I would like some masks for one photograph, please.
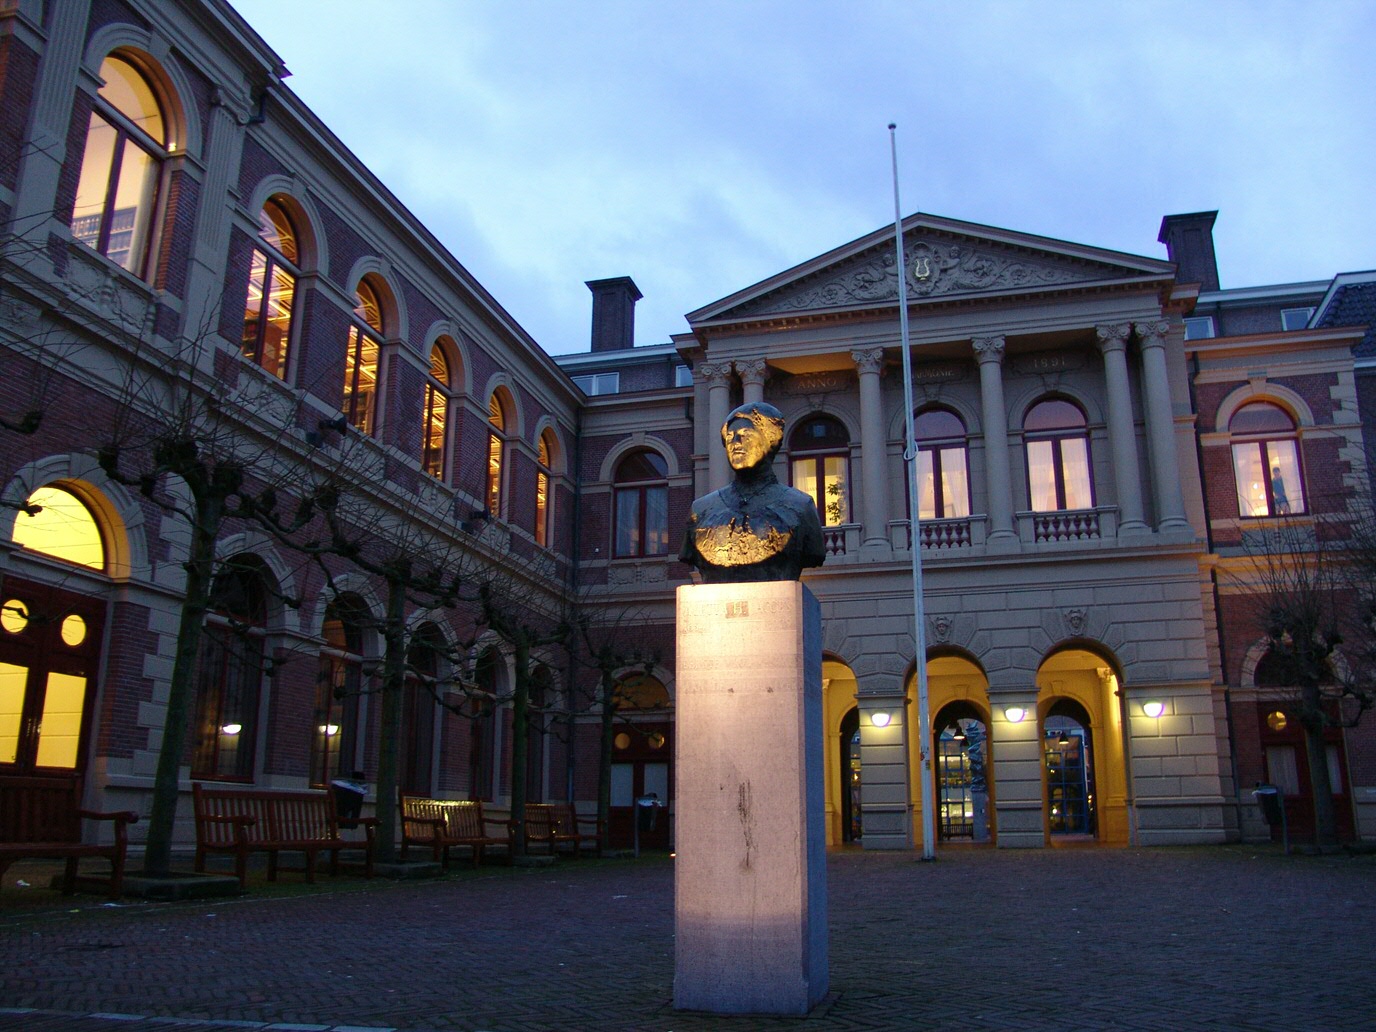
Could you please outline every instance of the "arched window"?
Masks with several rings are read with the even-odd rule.
[[[348,778],[354,773],[357,757],[360,703],[363,691],[363,632],[367,617],[366,611],[356,596],[343,596],[329,603],[321,631],[325,640],[320,652],[312,735],[310,778],[312,786],[325,787],[334,778]]]
[[[849,438],[845,427],[835,418],[823,415],[810,418],[797,425],[789,438],[792,483],[794,487],[810,495],[816,504],[823,526],[836,526],[850,522],[849,490]]]
[[[618,712],[671,709],[672,704],[668,689],[660,680],[652,675],[636,673],[628,675],[617,681],[613,699]]]
[[[496,697],[501,686],[499,682],[501,657],[496,648],[484,648],[474,662],[474,680],[476,690],[470,697],[467,709],[470,720],[469,783],[469,798],[489,801],[493,797],[493,770],[496,736]]]
[[[354,321],[350,327],[346,363],[343,411],[350,423],[365,433],[373,433],[380,347],[385,332],[380,300],[376,288],[366,279],[359,283],[356,293],[357,305],[354,310]]]
[[[99,526],[88,508],[77,496],[62,488],[50,485],[38,489],[29,496],[24,507],[16,514],[12,540],[27,549],[67,562],[103,571],[105,567],[105,547]]]
[[[535,520],[534,533],[538,545],[547,548],[552,546],[550,530],[551,508],[551,471],[555,449],[554,435],[551,430],[547,429],[540,434],[537,459]]]
[[[1083,412],[1072,402],[1062,399],[1049,399],[1037,403],[1028,412],[1024,422],[1030,503],[1031,509],[1038,512],[1087,509],[1094,507],[1087,421]]]
[[[451,386],[449,363],[441,346],[437,342],[431,349],[429,375],[424,385],[422,445],[422,468],[426,473],[439,479],[444,478],[447,449],[447,434],[449,393]]]
[[[199,655],[196,728],[192,765],[193,778],[252,781],[257,730],[258,699],[262,681],[267,613],[267,595],[262,572],[248,560],[231,561],[215,580]]]
[[[1229,421],[1239,512],[1242,517],[1263,517],[1304,513],[1306,509],[1295,424],[1290,415],[1273,402],[1257,401],[1240,406]]]
[[[935,407],[918,413],[915,422],[915,433],[919,443],[917,468],[919,517],[923,520],[964,518],[970,516],[970,506],[966,428],[956,413]]]
[[[89,121],[72,222],[72,236],[138,276],[145,273],[162,161],[169,151],[168,128],[161,103],[148,79],[125,58],[110,54],[102,63],[99,74],[104,82]]]
[[[489,404],[488,465],[485,499],[487,512],[493,519],[501,518],[502,482],[505,454],[505,441],[508,428],[506,409],[500,397],[495,392],[490,399]]]
[[[631,453],[620,460],[614,472],[614,504],[615,508],[614,555],[618,557],[636,557],[668,554],[667,464],[662,456],[650,449],[640,449]]]
[[[259,215],[259,241],[252,254],[241,347],[243,355],[274,375],[285,379],[298,273],[299,256],[297,232],[287,210],[277,201],[269,198]]]

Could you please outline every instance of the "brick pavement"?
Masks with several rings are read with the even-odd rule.
[[[929,1029],[980,1030],[1376,1030],[1376,986],[1369,960],[1376,923],[1376,857],[1284,857],[1271,848],[1008,851],[948,850],[932,865],[903,854],[836,853],[829,858],[832,994],[809,1018],[720,1018],[676,1013],[672,1009],[672,864],[666,859],[567,862],[535,871],[488,868],[425,883],[323,882],[324,891],[196,903],[103,905],[92,897],[31,911],[0,910],[0,1030],[35,1032],[214,1032],[234,1028],[349,1028],[513,1032],[577,1030],[703,1032]]]

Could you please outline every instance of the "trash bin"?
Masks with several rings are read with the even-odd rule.
[[[1255,797],[1265,819],[1269,825],[1273,827],[1282,825],[1284,821],[1283,806],[1283,801],[1279,788],[1273,785],[1259,784],[1252,790]]]
[[[636,798],[638,831],[644,833],[652,832],[656,829],[658,811],[662,806],[656,794],[652,794]]]
[[[354,780],[338,779],[331,781],[331,787],[334,794],[340,829],[357,829],[363,803],[367,793],[366,785],[361,782],[363,772],[355,772]]]

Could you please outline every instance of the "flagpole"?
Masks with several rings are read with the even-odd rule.
[[[914,631],[916,675],[918,690],[917,704],[922,824],[922,860],[935,860],[934,796],[925,635],[925,619],[921,559],[921,539],[917,484],[918,449],[916,444],[906,279],[906,259],[903,239],[896,144],[896,124],[890,123],[888,127],[890,133],[898,278],[898,298],[905,418],[905,460],[910,526],[910,547],[914,604]]]

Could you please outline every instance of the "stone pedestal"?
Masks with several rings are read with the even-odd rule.
[[[805,1014],[826,995],[828,984],[820,607],[811,592],[798,582],[680,586],[677,593],[675,957],[674,1007],[728,1014]]]

